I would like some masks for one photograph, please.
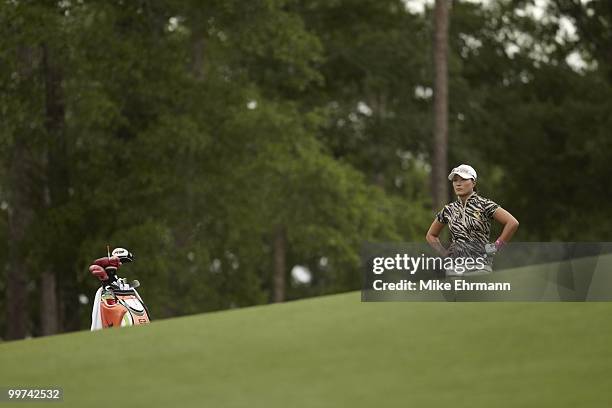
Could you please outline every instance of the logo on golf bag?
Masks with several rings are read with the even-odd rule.
[[[100,312],[103,328],[127,326],[145,324],[149,323],[149,317],[145,307],[135,292],[129,293],[129,291],[122,291],[122,293],[103,293],[100,304]]]

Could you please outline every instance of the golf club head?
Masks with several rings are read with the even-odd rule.
[[[133,254],[126,249],[124,248],[115,248],[112,252],[112,256],[115,256],[119,258],[122,264],[124,263],[133,262],[134,258]]]

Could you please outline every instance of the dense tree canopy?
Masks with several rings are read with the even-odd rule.
[[[432,218],[430,185],[432,141],[432,10],[412,14],[400,0],[128,1],[12,1],[0,3],[0,212],[0,260],[6,272],[0,276],[0,329],[8,338],[82,329],[88,326],[91,297],[98,283],[86,272],[90,260],[105,254],[106,244],[131,248],[138,260],[125,271],[143,282],[143,293],[155,318],[236,307],[355,289],[360,286],[359,253],[365,241],[421,241]],[[455,2],[450,12],[449,97],[449,166],[467,161],[480,172],[479,190],[511,211],[522,222],[518,240],[607,240],[611,235],[605,212],[612,196],[607,167],[611,149],[612,76],[611,40],[612,12],[607,1],[550,0],[544,10],[536,10],[533,0],[490,2]],[[305,265],[313,275],[309,284],[293,282],[289,272],[293,265]]]

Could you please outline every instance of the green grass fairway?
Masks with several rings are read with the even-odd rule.
[[[60,386],[64,388],[64,407],[267,407],[455,407],[612,407],[612,303],[361,303],[359,292],[315,299],[158,321],[148,326],[109,330],[95,333],[85,332],[0,344],[0,386]],[[40,403],[5,404],[0,406],[41,407]]]

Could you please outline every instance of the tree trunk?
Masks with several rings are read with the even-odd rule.
[[[450,0],[436,0],[435,5],[434,63],[435,67],[434,100],[434,147],[432,167],[432,204],[435,210],[445,205],[448,199],[448,182],[447,178],[448,170],[448,67],[448,33]]]
[[[47,162],[47,179],[45,189],[45,205],[50,208],[64,203],[67,199],[67,190],[66,185],[68,176],[65,165],[66,159],[66,144],[64,135],[65,115],[65,106],[62,87],[62,74],[48,46],[43,43],[42,48],[42,63],[45,87],[45,127],[48,139]],[[50,260],[49,268],[42,273],[40,292],[41,299],[40,306],[41,329],[43,335],[47,335],[57,333],[59,328],[59,321],[58,317],[59,307],[57,299],[56,265]]]
[[[26,336],[28,328],[28,308],[27,289],[28,275],[24,244],[25,236],[33,218],[33,212],[30,208],[28,170],[27,147],[22,137],[17,136],[14,145],[11,157],[12,161],[9,169],[10,191],[11,196],[8,217],[8,255],[9,255],[6,287],[7,323],[7,331],[6,336],[7,340],[21,339]]]
[[[206,62],[205,58],[206,44],[205,31],[199,27],[194,27],[191,40],[192,52],[192,61],[191,68],[193,75],[196,80],[201,81],[205,79],[206,71]],[[196,24],[200,24],[202,23],[196,20]]]
[[[9,204],[7,221],[8,225],[8,268],[6,272],[6,336],[7,340],[22,339],[28,334],[29,327],[29,312],[27,287],[29,275],[26,262],[27,254],[25,246],[25,237],[34,217],[33,204],[33,189],[31,175],[31,157],[29,152],[27,134],[25,130],[21,129],[15,133],[8,169],[8,178]],[[32,47],[23,46],[18,48],[19,72],[21,77],[27,80],[33,80],[35,51]]]
[[[274,260],[273,283],[273,302],[277,303],[285,301],[286,283],[285,275],[286,271],[286,234],[284,226],[278,226],[274,233]]]
[[[56,282],[55,275],[50,271],[46,271],[42,273],[40,293],[41,295],[40,317],[41,321],[41,335],[48,335],[57,333],[59,327],[57,294],[56,289]]]

